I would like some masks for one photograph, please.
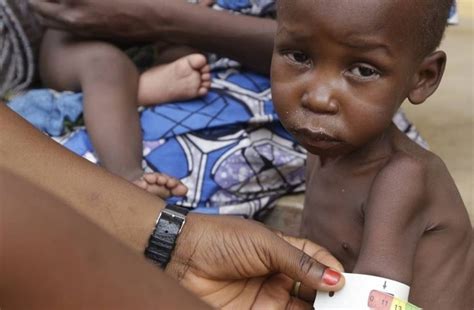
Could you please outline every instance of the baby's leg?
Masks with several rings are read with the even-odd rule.
[[[172,181],[163,183],[158,181],[148,186],[140,186],[143,173],[141,165],[142,157],[142,139],[137,108],[138,71],[134,65],[124,53],[114,46],[105,42],[89,41],[78,41],[68,34],[49,30],[44,39],[41,54],[40,72],[44,83],[48,86],[59,90],[84,91],[84,116],[87,129],[102,166],[111,172],[122,177],[159,196],[166,198],[171,194],[176,195],[185,194],[187,190],[181,183]],[[147,177],[159,180],[170,178],[158,173],[154,173]]]
[[[49,30],[45,36],[42,48],[40,65],[43,82],[49,87],[61,90],[84,91],[84,117],[87,129],[102,166],[113,173],[131,181],[140,178],[143,173],[141,165],[142,155],[142,143],[137,106],[138,73],[136,68],[124,53],[114,46],[105,42],[93,41],[79,41],[68,34]]]
[[[205,95],[210,87],[210,70],[204,55],[198,54],[193,54],[183,57],[171,63],[154,67],[144,72],[140,77],[139,83],[138,100],[140,105],[153,105],[172,101],[185,100]]]

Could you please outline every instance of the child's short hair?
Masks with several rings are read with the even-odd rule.
[[[414,7],[416,7],[415,9],[421,10],[420,14],[419,31],[413,30],[417,35],[417,39],[420,43],[419,47],[421,55],[423,57],[432,52],[440,45],[444,32],[446,28],[450,10],[455,0],[414,0],[417,2]]]

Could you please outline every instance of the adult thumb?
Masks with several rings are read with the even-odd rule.
[[[285,274],[294,280],[299,281],[311,288],[322,291],[338,291],[343,287],[345,282],[344,277],[340,272],[321,263],[301,250],[293,246],[280,237],[279,245],[271,248],[276,249],[269,255],[273,256],[271,259],[273,266],[277,271]],[[333,256],[325,249],[319,246],[318,257]]]

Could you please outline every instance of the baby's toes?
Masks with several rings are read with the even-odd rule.
[[[209,81],[205,81],[201,82],[200,88],[201,87],[206,88],[210,88],[211,84],[211,82]]]
[[[211,78],[211,74],[209,73],[205,73],[201,74],[201,81],[204,82],[210,82]]]
[[[144,180],[148,183],[151,184],[153,184],[157,182],[157,177],[155,173],[147,173],[143,175],[142,178]]]
[[[186,55],[189,64],[194,70],[198,70],[202,72],[202,70],[207,66],[207,60],[205,56],[201,54],[192,54],[187,56]]]
[[[163,199],[165,199],[169,198],[172,194],[170,190],[162,186],[151,184],[153,185],[148,185],[148,186],[146,190],[150,193]]]
[[[181,182],[175,178],[173,177],[169,177],[168,175],[167,180],[167,181],[165,185],[168,189],[172,189],[179,185]]]
[[[188,189],[187,188],[182,182],[175,178],[170,177],[166,185],[167,189],[169,189],[172,195],[175,196],[183,196],[187,193]]]
[[[134,184],[139,187],[145,190],[147,189],[148,183],[143,179],[139,179],[134,181],[133,180],[133,184]]]
[[[180,183],[175,187],[170,190],[170,191],[173,196],[178,196],[178,197],[187,195],[188,189],[184,184]]]
[[[161,186],[166,186],[166,188],[169,181],[170,177],[166,175],[161,174],[157,174],[157,179],[156,184],[160,185]]]
[[[198,90],[198,96],[203,96],[207,94],[209,89],[205,87],[200,87]]]
[[[198,90],[198,92],[202,95],[201,93],[204,89],[206,93],[210,88],[211,86],[211,81],[209,80],[202,80]]]
[[[150,185],[155,184],[159,186],[165,186],[165,185],[167,182],[169,177],[165,175],[158,173],[145,173],[142,178]]]
[[[209,65],[205,65],[205,66],[200,69],[202,70],[200,70],[202,74],[210,73],[210,67]]]

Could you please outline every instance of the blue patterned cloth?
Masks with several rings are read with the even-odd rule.
[[[259,211],[271,206],[281,195],[304,191],[304,166],[307,152],[294,141],[281,126],[272,104],[268,77],[241,71],[237,62],[214,55],[209,58],[214,69],[211,89],[206,96],[185,102],[170,103],[144,109],[141,113],[141,124],[143,132],[143,165],[146,171],[159,171],[178,178],[189,188],[187,198],[180,200],[172,198],[173,202],[192,208],[199,212],[217,214],[232,214],[250,217]],[[82,107],[82,95],[69,93],[59,94],[49,90],[35,90],[11,102],[10,106],[41,129],[55,136],[64,129],[57,126],[77,115],[77,107]],[[271,16],[274,11],[274,0],[218,0],[214,7],[259,16]],[[98,162],[85,128],[79,127],[55,139],[73,152],[93,162]],[[399,127],[420,144],[424,143],[413,127],[400,112],[394,119]],[[23,113],[29,110],[30,106],[47,106],[47,109],[35,108],[35,113]],[[73,115],[69,114],[68,107],[74,108]]]
[[[304,176],[305,150],[295,143],[281,126],[272,105],[268,78],[254,74],[232,70],[214,73],[211,91],[204,97],[184,102],[177,102],[144,109],[141,113],[141,121],[143,133],[144,159],[144,166],[147,171],[159,171],[179,178],[189,189],[187,197],[183,200],[174,199],[171,201],[181,205],[194,208],[199,212],[218,214],[235,214],[249,216],[270,205],[283,194],[304,190]],[[69,149],[94,162],[98,162],[85,128],[80,128],[71,133],[56,139]]]

